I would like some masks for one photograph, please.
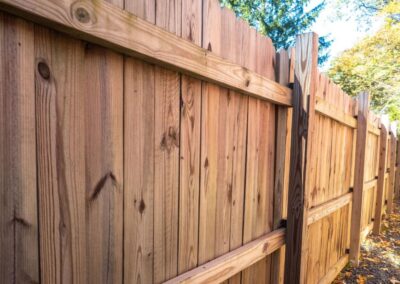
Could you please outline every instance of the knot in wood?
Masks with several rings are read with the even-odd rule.
[[[50,76],[50,69],[48,65],[44,62],[39,62],[37,67],[38,69],[38,71],[41,77],[46,80],[49,80]]]
[[[171,153],[172,151],[175,147],[178,148],[179,146],[179,136],[177,131],[178,130],[173,127],[169,127],[169,129],[164,133],[160,144],[160,148],[167,151],[167,153]]]
[[[89,22],[90,20],[90,15],[88,11],[84,8],[82,7],[80,7],[75,10],[75,16],[78,21],[85,24]]]

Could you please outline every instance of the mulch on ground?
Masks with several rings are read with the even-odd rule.
[[[352,267],[349,263],[333,283],[337,284],[352,283],[379,283],[400,284],[400,201],[398,200],[394,202],[394,212],[383,221],[382,233],[378,236],[370,234],[361,246],[361,254],[359,267]]]

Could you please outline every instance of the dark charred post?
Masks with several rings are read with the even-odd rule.
[[[305,274],[308,251],[307,246],[307,224],[309,185],[307,179],[312,166],[311,160],[312,150],[312,139],[315,115],[315,96],[317,72],[318,46],[318,37],[314,32],[297,36],[295,51],[295,73],[293,95],[293,119],[292,128],[291,151],[290,177],[289,181],[288,204],[285,273],[285,283],[289,284],[300,283],[305,283]]]

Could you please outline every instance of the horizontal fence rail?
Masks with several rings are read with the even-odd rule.
[[[180,38],[139,18],[135,17],[104,1],[93,2],[89,1],[73,1],[27,0],[16,1],[1,0],[0,5],[8,11],[12,11],[39,22],[45,21],[62,31],[116,50],[120,52],[171,68],[183,72],[201,79],[205,79],[259,98],[266,99],[272,102],[289,106],[291,105],[291,93],[290,89],[232,62],[223,59],[212,52]]]
[[[349,96],[317,69],[318,36],[314,32],[298,36],[294,48],[276,52],[270,39],[260,34],[214,0],[151,1],[143,0],[78,1],[66,0],[0,0],[0,159],[0,229],[0,277],[4,282],[85,283],[331,283],[349,261],[357,265],[361,243],[370,232],[380,234],[382,219],[393,210],[393,199],[400,196],[400,147],[395,127],[372,113],[366,91],[355,98]]]

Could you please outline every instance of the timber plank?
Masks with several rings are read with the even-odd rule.
[[[338,262],[328,270],[324,277],[320,279],[317,283],[320,284],[328,284],[332,282],[337,276],[341,270],[345,267],[349,260],[349,256],[348,255],[344,255],[344,256],[340,258]]]
[[[79,1],[72,3],[68,0],[59,1],[43,0],[1,0],[0,7],[6,10],[57,29],[88,41],[113,49],[117,51],[168,67],[195,77],[219,84],[237,91],[276,103],[290,106],[292,102],[291,90],[277,83],[239,65],[225,60],[213,53],[177,36],[132,15],[113,5],[103,1],[99,2]]]
[[[334,212],[350,203],[352,198],[352,193],[348,193],[344,195],[331,200],[323,204],[317,206],[309,210],[308,219],[308,225],[310,225],[315,222]]]
[[[354,265],[358,265],[359,261],[360,243],[361,221],[363,197],[364,178],[366,145],[367,133],[367,124],[369,101],[367,93],[361,93],[358,98],[359,100],[359,106],[357,120],[357,135],[355,159],[355,163],[356,167],[354,177],[354,187],[352,208],[351,227],[350,258]]]
[[[388,214],[392,214],[393,210],[393,204],[395,185],[395,177],[396,157],[396,139],[395,135],[391,132],[390,133],[389,143],[390,145],[390,163],[389,168],[390,166],[389,173],[389,180],[388,191],[387,212]]]
[[[38,154],[38,170],[40,242],[41,282],[46,283],[62,283],[66,282],[87,283],[86,235],[86,200],[85,159],[84,94],[82,90],[82,83],[81,72],[84,60],[84,45],[80,42],[40,27],[35,27],[35,53],[38,69],[35,79],[36,110]]]
[[[7,283],[39,282],[38,223],[36,147],[34,77],[34,54],[33,50],[34,38],[34,32],[33,25],[22,20],[1,12],[0,17],[0,149],[0,275],[1,282]]]
[[[288,109],[285,107],[277,107],[276,122],[276,140],[275,151],[276,155],[275,160],[275,174],[273,202],[273,229],[277,229],[281,225],[281,221],[283,217],[284,203],[284,195],[287,190],[286,173],[288,163],[286,159],[287,155],[288,118]],[[290,62],[288,53],[285,49],[276,54],[276,65],[277,81],[283,85],[289,85]],[[274,253],[272,257],[271,276],[271,283],[283,283],[283,277],[284,255],[283,248]]]
[[[245,147],[247,116],[247,97],[216,85],[204,82],[202,87],[201,160],[200,211],[199,236],[199,264],[202,264],[235,248],[242,244],[242,224],[236,221],[243,219],[243,195],[245,172]],[[235,42],[234,17],[231,11],[221,10],[218,1],[211,0],[203,2],[203,46],[218,54],[224,51],[222,47],[226,44],[226,50],[223,54],[231,60],[237,60],[233,43]],[[231,21],[221,26],[221,21]],[[236,277],[230,281],[238,281]],[[215,29],[216,25],[222,29]]]
[[[177,275],[178,271],[178,235],[179,215],[178,211],[179,205],[179,175],[180,125],[180,75],[176,72],[157,66],[155,70],[155,161],[154,208],[154,282],[159,283]],[[160,1],[156,0],[156,10],[155,21],[156,25],[180,37],[181,31],[181,0],[167,1]]]
[[[181,122],[180,133],[180,159],[179,224],[178,272],[182,273],[197,266],[198,256],[199,213],[200,168],[200,151],[201,115],[202,83],[200,80],[184,75],[181,76],[181,101],[180,118]],[[182,37],[200,46],[202,43],[202,1],[182,0],[182,28],[181,26]]]
[[[155,67],[142,61],[125,56],[124,62],[124,190],[124,283],[154,283],[154,202],[155,134]],[[155,24],[155,0],[137,1],[125,0],[124,6],[126,10],[151,23]]]
[[[122,283],[123,257],[123,133],[123,56],[113,52],[97,46],[86,44],[84,56],[84,78],[85,132],[86,196],[87,204],[86,225],[87,249],[86,247],[88,263],[87,281],[91,283]]]
[[[247,98],[236,94],[231,94],[219,87],[208,84],[203,86],[202,105],[202,131],[201,138],[202,142],[201,157],[202,165],[200,195],[200,210],[199,263],[203,263],[230,250],[231,207],[233,191],[243,189],[244,175],[236,171],[237,167],[244,168],[244,165],[236,165],[236,163],[244,164],[244,151],[246,112]]]
[[[135,282],[140,283],[153,283],[153,264],[154,252],[153,248],[154,206],[154,151],[155,132],[154,128],[155,94],[155,85],[154,66],[148,64],[132,58],[126,58],[124,66],[124,187],[124,273],[125,283]]]
[[[274,186],[274,171],[270,169],[274,169],[275,125],[275,107],[267,103],[250,98],[249,101],[247,160],[245,210],[244,233],[243,238],[244,244],[272,230],[273,206],[273,191],[271,190]],[[250,283],[261,282],[260,274],[263,272],[265,278],[268,274],[265,272],[268,268],[268,260],[259,263],[255,266],[248,269],[243,273],[243,281]]]
[[[178,239],[178,204],[179,166],[179,128],[180,82],[178,74],[172,71],[165,69],[156,67],[155,72],[155,152],[154,187],[154,282],[159,283],[177,275]]]
[[[285,229],[278,229],[263,236],[215,259],[208,262],[169,281],[164,284],[181,283],[220,283],[235,275],[244,269],[256,263],[281,247],[284,243]]]
[[[181,149],[180,158],[180,177],[179,220],[179,243],[178,272],[182,273],[197,266],[198,246],[199,195],[200,185],[200,152],[201,110],[201,82],[190,77],[182,76],[182,103],[181,114],[180,145]]]
[[[356,128],[357,124],[357,120],[352,116],[349,115],[345,112],[336,106],[329,103],[322,98],[318,97],[316,97],[316,112],[331,118],[342,124],[352,128]]]

